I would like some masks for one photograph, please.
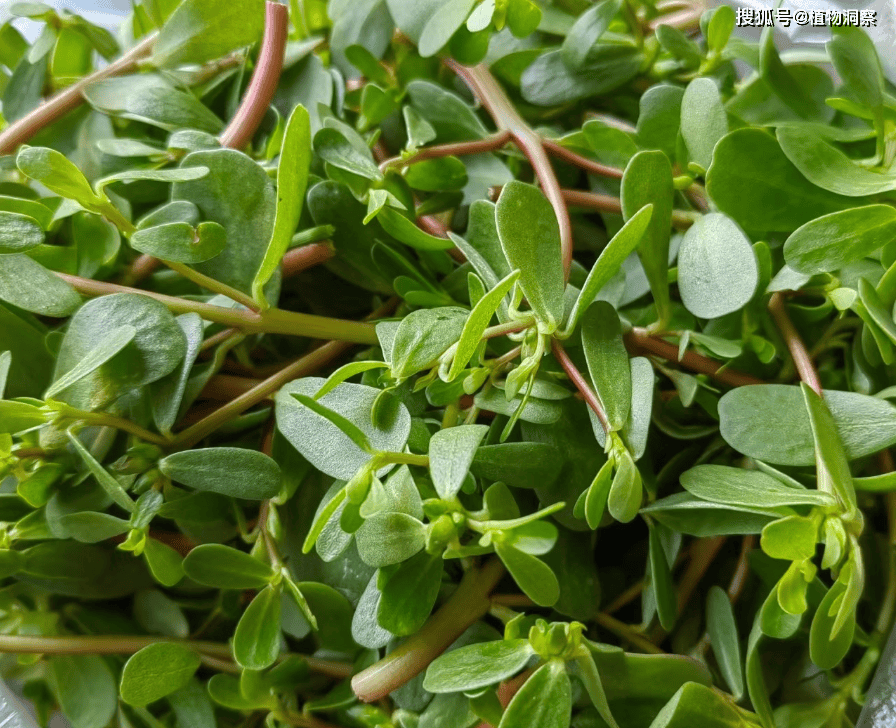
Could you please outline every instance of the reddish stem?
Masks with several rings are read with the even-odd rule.
[[[567,279],[572,261],[573,245],[571,222],[559,183],[546,153],[543,140],[523,119],[487,67],[481,64],[474,67],[464,66],[451,59],[445,59],[445,64],[461,77],[490,114],[500,130],[509,132],[516,144],[528,159],[545,195],[553,207],[560,231],[561,253]]]
[[[382,162],[380,166],[383,171],[392,167],[405,167],[422,161],[450,156],[459,156],[486,153],[496,151],[510,141],[512,135],[507,131],[502,131],[484,139],[451,143],[423,148],[406,158],[396,157]]]
[[[607,416],[597,396],[585,378],[572,361],[558,339],[552,339],[552,348],[554,355],[570,379],[582,395],[586,402],[598,418],[605,432],[609,433],[611,429]]]
[[[13,123],[0,134],[0,155],[11,154],[22,144],[28,141],[41,130],[84,103],[83,91],[90,84],[111,77],[124,74],[136,68],[137,62],[151,52],[157,37],[156,33],[144,39],[130,50],[118,60],[73,84],[43,103],[24,117]]]
[[[756,538],[754,534],[748,534],[742,538],[741,550],[738,559],[736,570],[731,580],[727,591],[730,601],[734,604],[738,599],[744,588],[749,572],[749,555],[755,547]]]
[[[542,141],[544,148],[549,154],[580,168],[591,174],[617,179],[621,179],[623,175],[623,170],[590,159],[564,147],[560,144],[552,140],[544,139]]]
[[[288,11],[285,5],[269,0],[266,2],[265,19],[265,29],[258,61],[245,96],[236,114],[220,137],[221,146],[236,149],[242,149],[251,141],[270,105],[278,85],[282,70],[289,25]]]
[[[823,396],[822,386],[808,351],[797,330],[786,312],[785,299],[780,291],[772,295],[768,307],[787,345],[801,380],[811,387],[819,396]]]
[[[331,241],[313,243],[296,248],[287,252],[282,259],[282,273],[284,278],[291,277],[311,268],[326,262],[335,256],[335,250]]]
[[[720,382],[734,387],[761,384],[765,383],[762,380],[747,374],[726,368],[716,362],[693,351],[686,351],[683,357],[679,358],[679,352],[678,347],[659,338],[650,335],[645,329],[637,327],[626,333],[624,338],[627,346],[632,353],[640,353],[644,352],[659,356],[669,361],[677,362],[687,368],[700,373],[706,374]]]

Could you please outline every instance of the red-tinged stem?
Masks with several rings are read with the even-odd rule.
[[[570,189],[562,189],[563,198],[568,205],[596,211],[618,214],[622,214],[621,198],[603,194]],[[672,224],[676,229],[683,230],[693,225],[699,214],[687,211],[672,210]]]
[[[611,432],[611,427],[603,407],[596,394],[581,372],[577,368],[565,350],[560,341],[555,338],[552,342],[552,348],[554,355],[568,376],[599,420],[606,433]]]
[[[621,179],[623,175],[623,170],[590,159],[564,147],[560,144],[552,140],[547,139],[543,139],[542,143],[546,151],[551,155],[580,168],[592,174],[617,179]]]
[[[445,603],[429,619],[420,630],[387,656],[352,678],[352,688],[356,696],[364,702],[373,702],[385,697],[402,686],[421,673],[459,637],[466,629],[487,613],[491,603],[489,596],[504,574],[503,564],[496,558],[492,558],[481,568],[467,571],[458,586]]]
[[[529,160],[545,195],[553,207],[560,231],[561,254],[567,278],[572,261],[573,245],[571,221],[563,197],[560,186],[545,150],[543,140],[523,119],[487,67],[481,64],[474,67],[463,66],[450,58],[444,62],[461,77],[490,114],[500,130],[509,132],[516,144]]]
[[[247,91],[237,112],[221,136],[220,141],[222,146],[235,149],[242,149],[250,142],[267,111],[277,88],[282,70],[289,25],[288,11],[285,5],[267,0],[265,11],[265,27],[260,54]]]
[[[423,148],[407,157],[395,157],[380,163],[380,167],[383,172],[391,168],[399,168],[411,165],[418,162],[450,156],[462,156],[492,152],[498,150],[511,140],[511,135],[509,131],[504,130],[484,139],[444,144]]]
[[[145,254],[140,254],[133,262],[120,279],[122,285],[132,286],[140,282],[154,273],[162,265],[160,260],[149,255]]]
[[[819,396],[823,396],[822,386],[809,353],[805,345],[787,313],[785,305],[785,297],[779,292],[772,295],[769,304],[769,309],[783,338],[789,350],[800,379],[812,388]]]
[[[726,537],[718,536],[697,541],[691,551],[691,556],[688,566],[679,582],[677,607],[678,615],[682,614],[695,589],[709,568],[714,559],[726,542]]]
[[[664,340],[649,334],[646,329],[636,327],[625,334],[624,339],[627,346],[632,353],[646,353],[658,356],[667,360],[676,362],[693,371],[705,374],[722,383],[734,387],[761,384],[765,383],[761,379],[731,369],[725,368],[717,362],[692,351],[686,351],[683,357],[679,358],[679,352],[678,347]]]
[[[326,241],[305,245],[287,252],[282,259],[282,273],[284,278],[291,277],[311,268],[326,262],[335,256],[335,250],[331,242]]]
[[[739,598],[746,584],[747,579],[749,575],[749,555],[755,547],[756,538],[754,534],[748,534],[742,538],[741,550],[738,559],[737,566],[728,587],[727,593],[730,601],[734,604]]]
[[[138,61],[150,54],[157,38],[157,34],[152,34],[144,39],[116,61],[73,84],[43,103],[24,117],[13,123],[0,134],[0,155],[11,154],[22,144],[27,142],[40,131],[80,105],[84,102],[83,90],[90,84],[108,78],[130,72],[136,68]]]
[[[260,384],[261,380],[226,374],[219,374],[212,377],[197,397],[201,400],[230,401],[244,395]]]

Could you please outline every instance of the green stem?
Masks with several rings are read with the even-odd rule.
[[[497,558],[492,558],[480,569],[472,569],[466,572],[457,588],[441,608],[433,614],[420,630],[387,656],[352,678],[352,688],[356,696],[364,702],[372,702],[385,697],[424,671],[433,660],[440,655],[471,625],[487,613],[490,606],[489,595],[505,573],[503,565]]]
[[[253,298],[230,286],[195,270],[184,264],[170,261],[162,260],[163,264],[187,279],[195,283],[200,287],[214,293],[223,295],[240,304],[254,311],[258,311],[258,305]]]
[[[100,296],[118,293],[128,293],[146,296],[164,304],[175,314],[194,312],[206,320],[242,330],[247,333],[260,333],[294,335],[364,344],[378,344],[374,327],[370,323],[343,320],[270,308],[262,314],[254,311],[236,310],[148,291],[61,273],[55,274],[67,282],[80,293],[89,296]]]
[[[665,654],[663,650],[658,647],[628,625],[605,613],[598,613],[595,617],[595,621],[601,626],[618,637],[629,642],[642,651],[649,654]]]
[[[164,447],[170,445],[170,440],[146,429],[129,420],[111,414],[85,411],[56,402],[54,406],[61,417],[65,419],[76,420],[94,426],[109,427],[127,432],[147,442]]]
[[[379,458],[385,464],[405,464],[414,465],[422,467],[429,467],[430,460],[429,456],[410,453],[404,453],[385,451],[380,451],[375,457]]]
[[[214,642],[186,640],[153,636],[107,635],[75,636],[54,636],[0,635],[0,653],[23,654],[41,654],[64,655],[87,654],[99,655],[132,654],[152,644],[163,642],[180,644],[203,655],[222,660],[233,661],[230,645]],[[353,667],[349,664],[300,655],[312,671],[339,679],[350,677]],[[281,660],[291,655],[283,654]]]
[[[532,326],[536,323],[535,316],[516,321],[512,321],[502,324],[500,324],[486,328],[482,335],[482,339],[487,339],[494,338],[522,331]]]

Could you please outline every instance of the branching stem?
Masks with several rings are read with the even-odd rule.
[[[554,355],[570,379],[597,417],[606,433],[610,433],[611,427],[604,409],[596,393],[568,355],[560,341],[555,338],[551,340]]]

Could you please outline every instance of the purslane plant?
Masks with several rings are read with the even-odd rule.
[[[769,28],[757,44],[736,37],[732,9],[621,0],[328,0],[139,0],[116,38],[79,17],[35,2],[11,6],[44,27],[32,45],[9,22],[0,28],[0,667],[46,720],[58,707],[75,728],[264,726],[439,728],[792,728],[853,726],[896,612],[896,347],[896,97],[869,38],[858,28],[835,27],[825,60],[780,56]]]

